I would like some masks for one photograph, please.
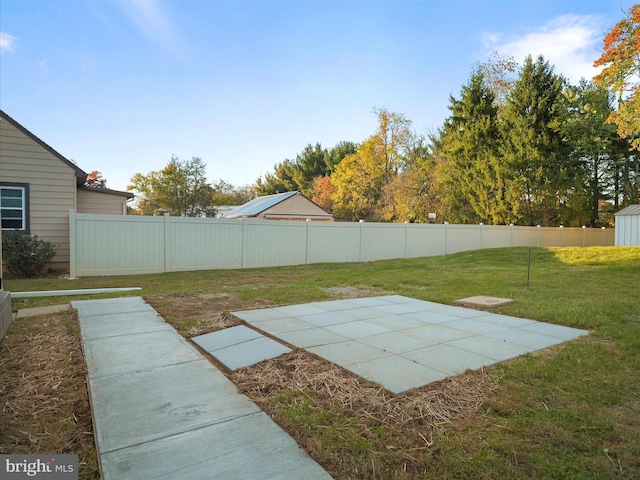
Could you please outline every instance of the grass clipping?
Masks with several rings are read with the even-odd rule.
[[[86,369],[82,353],[78,322],[74,312],[20,319],[14,322],[0,346],[0,452],[7,454],[75,454],[79,457],[79,479],[94,479],[99,478],[86,380]]]
[[[232,379],[241,391],[257,403],[297,440],[299,444],[335,478],[408,478],[424,469],[425,462],[438,455],[437,437],[454,417],[477,411],[487,394],[497,386],[485,371],[470,372],[397,395],[388,392],[379,385],[361,378],[342,368],[302,350],[298,350],[273,360],[262,362],[254,367],[240,369],[232,374]]]

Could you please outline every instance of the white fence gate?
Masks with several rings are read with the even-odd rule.
[[[415,224],[272,221],[251,219],[221,219],[160,216],[132,216],[81,214],[70,211],[70,277],[158,273],[176,271],[260,267],[322,263],[364,262],[385,259],[432,256],[485,248],[517,246],[589,246],[614,244],[614,229],[607,229],[437,224]]]

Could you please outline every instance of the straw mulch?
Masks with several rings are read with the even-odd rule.
[[[279,423],[321,464],[336,478],[411,478],[424,467],[425,462],[439,454],[438,437],[452,420],[476,412],[488,393],[495,390],[496,384],[485,371],[470,372],[396,395],[337,366],[302,350],[298,350],[273,360],[234,372],[231,377],[241,391],[257,403]],[[297,411],[301,415],[293,421]]]
[[[93,435],[93,429],[86,380],[86,369],[81,348],[78,320],[74,312],[20,319],[13,323],[0,346],[0,452],[7,454],[76,454],[79,458],[79,479],[95,479],[99,478]]]

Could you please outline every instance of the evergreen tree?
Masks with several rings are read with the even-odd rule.
[[[499,138],[498,117],[498,108],[494,101],[494,95],[485,83],[482,75],[474,71],[468,84],[462,87],[460,100],[450,97],[451,116],[446,120],[437,142],[440,153],[437,170],[440,196],[446,210],[445,217],[450,221],[464,222],[507,223],[510,219],[509,207],[505,198],[507,173],[497,154]]]
[[[553,72],[553,68],[540,55],[534,63],[531,57],[527,58],[518,78],[507,98],[501,121],[503,142],[501,153],[506,164],[513,175],[504,196],[511,204],[514,219],[531,225],[540,224],[547,226],[559,224],[558,212],[560,202],[565,200],[573,185],[573,176],[575,169],[566,143],[560,131],[561,117],[561,103],[564,79]]]

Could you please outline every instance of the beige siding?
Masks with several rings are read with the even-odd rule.
[[[302,195],[294,195],[263,212],[258,216],[268,219],[304,219],[309,218],[313,220],[333,221],[333,217],[328,213]]]
[[[126,214],[126,209],[125,202],[127,198],[123,196],[107,192],[99,192],[80,189],[77,192],[77,213],[102,214],[106,214],[119,215]]]
[[[29,219],[30,233],[56,244],[57,254],[53,261],[54,263],[69,264],[69,236],[68,215],[70,209],[75,209],[76,201],[76,182],[75,171],[53,154],[5,120],[0,119],[0,181],[7,182],[27,183],[29,187]]]

